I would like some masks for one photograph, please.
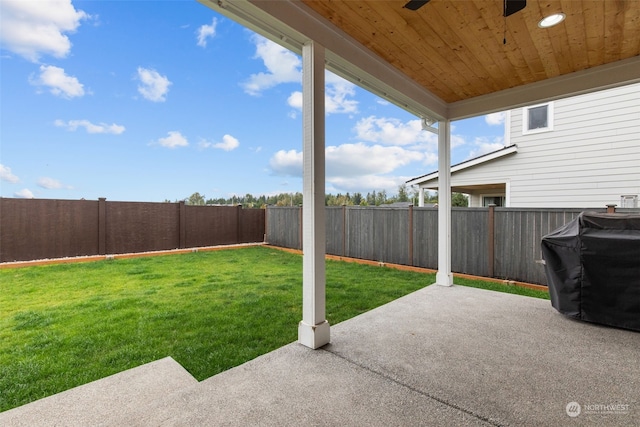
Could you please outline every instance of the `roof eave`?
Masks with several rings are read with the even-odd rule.
[[[262,35],[267,38],[300,54],[303,45],[312,40],[326,47],[327,69],[361,87],[422,118],[428,117],[437,120],[457,120],[596,91],[633,83],[640,82],[640,56],[634,57],[509,89],[452,103],[447,103],[405,75],[300,1],[292,0],[269,1],[251,0],[197,0],[202,4]]]
[[[503,157],[510,154],[517,153],[517,145],[511,145],[490,153],[456,164],[451,167],[451,174],[463,170]],[[406,182],[407,185],[420,185],[438,178],[438,171],[413,179]]]
[[[509,89],[448,104],[448,117],[452,120],[458,120],[489,113],[498,112],[530,105],[617,87],[640,82],[640,55],[630,58],[548,79]]]
[[[197,0],[202,4],[233,20],[267,38],[299,54],[304,44],[313,40],[326,48],[326,68],[330,71],[421,118],[427,117],[437,120],[446,120],[447,103],[409,78],[397,69],[373,53],[337,27],[306,6],[302,2],[289,0],[273,1],[240,0],[236,1],[220,0]]]

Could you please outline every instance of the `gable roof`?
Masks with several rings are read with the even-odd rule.
[[[488,162],[505,156],[511,154],[517,153],[517,145],[512,145],[483,155],[478,157],[461,162],[451,167],[451,172],[452,176],[455,172],[474,167]],[[438,177],[438,171],[435,171],[428,174],[406,181],[406,185],[413,185],[420,184],[437,179]]]

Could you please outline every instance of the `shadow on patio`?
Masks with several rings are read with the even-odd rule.
[[[605,327],[571,320],[556,312],[548,301],[470,288],[431,286],[332,327],[332,343],[315,351],[294,343],[199,383],[187,381],[180,385],[168,383],[159,396],[136,402],[145,395],[143,381],[136,391],[120,390],[117,404],[100,386],[101,380],[1,414],[0,424],[5,425],[255,425],[448,425],[640,425],[640,333]],[[112,386],[126,387],[127,381],[112,381]]]

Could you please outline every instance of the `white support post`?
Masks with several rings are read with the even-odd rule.
[[[420,207],[424,207],[424,198],[425,190],[422,186],[421,188],[420,186],[419,191],[418,206]]]
[[[330,327],[326,319],[325,276],[326,229],[325,220],[325,83],[324,77],[325,69],[325,52],[322,46],[314,42],[309,42],[302,47],[303,67],[303,318],[298,327],[298,342],[314,350],[330,342]]]
[[[438,128],[438,234],[438,271],[436,275],[436,284],[444,286],[453,286],[453,276],[451,272],[451,165],[450,142],[450,120],[439,121]]]

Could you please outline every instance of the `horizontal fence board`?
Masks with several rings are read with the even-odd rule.
[[[235,243],[239,242],[239,208],[234,207],[216,206],[196,206],[190,205],[186,207],[186,247],[199,247],[217,245],[223,245]]]
[[[97,255],[99,250],[98,233],[98,201],[81,201],[34,199],[20,199],[0,198],[0,262],[20,261],[90,255]]]
[[[241,216],[240,227],[241,227],[239,243],[251,243],[264,241],[265,235],[265,209],[241,209]]]
[[[109,202],[108,202],[106,202],[106,253],[113,254],[166,250],[179,248],[179,205],[174,203]]]
[[[97,201],[37,199],[20,199],[0,198],[0,262],[5,262],[83,256],[130,253],[241,243],[263,242],[265,234],[265,209],[242,209],[238,206],[187,206],[183,203],[111,202],[101,198]]]

